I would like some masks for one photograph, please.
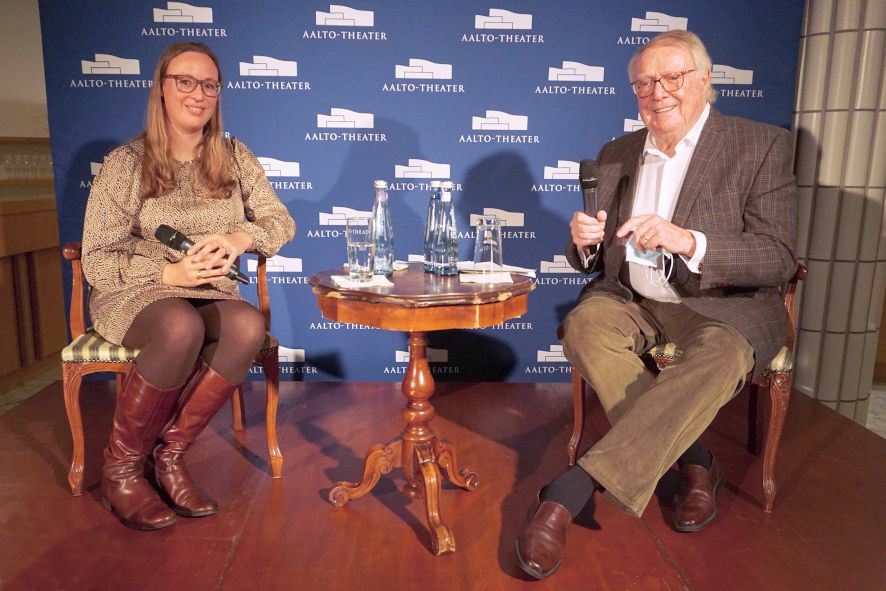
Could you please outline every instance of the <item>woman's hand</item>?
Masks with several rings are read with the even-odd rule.
[[[207,271],[219,267],[225,275],[236,259],[243,253],[253,246],[252,238],[244,232],[236,232],[236,233],[220,235],[215,234],[205,237],[198,241],[188,250],[187,255],[194,255],[196,262],[203,262]]]
[[[253,245],[253,240],[249,235],[243,232],[222,235],[214,234],[201,239],[192,246],[181,261],[173,264],[167,264],[162,271],[162,282],[167,285],[187,287],[194,287],[209,283],[213,283],[225,278],[229,270],[238,256],[250,249]]]
[[[163,268],[161,278],[163,284],[172,286],[185,287],[194,287],[219,281],[226,278],[226,273],[220,266],[213,268],[207,268],[205,261],[198,261],[194,255],[187,255],[180,262],[166,264]]]

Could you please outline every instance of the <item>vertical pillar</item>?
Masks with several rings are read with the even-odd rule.
[[[886,220],[883,213],[886,188],[886,72],[883,65],[886,52],[886,3],[882,0],[807,0],[800,50],[800,68],[794,118],[797,141],[795,168],[799,187],[800,219],[799,253],[810,269],[802,290],[794,378],[794,387],[818,400],[864,425],[873,375],[886,280]]]

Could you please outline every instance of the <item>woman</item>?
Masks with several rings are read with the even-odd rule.
[[[270,257],[294,236],[294,222],[267,182],[261,164],[241,142],[223,139],[219,104],[222,81],[217,56],[202,43],[178,42],[168,47],[158,60],[148,101],[146,129],[136,139],[111,151],[94,181],[86,210],[82,256],[85,275],[91,286],[90,313],[96,330],[111,342],[140,351],[118,394],[111,436],[103,458],[102,503],[132,529],[151,530],[173,525],[177,515],[197,517],[218,513],[217,503],[194,484],[185,467],[183,454],[241,382],[266,336],[263,315],[239,296],[237,284],[226,276],[238,255],[251,250]],[[196,242],[183,256],[153,237],[162,223],[172,226]],[[150,467],[156,489],[143,477],[146,458]]]

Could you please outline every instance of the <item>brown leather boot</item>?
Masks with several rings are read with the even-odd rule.
[[[154,450],[153,457],[155,463],[154,476],[158,485],[176,514],[189,517],[199,517],[218,513],[218,504],[193,482],[185,466],[184,453],[237,387],[202,361],[201,366],[186,386],[181,398],[181,406],[171,425],[160,437],[160,442]]]
[[[137,530],[152,530],[175,524],[176,516],[160,498],[155,490],[144,477],[144,462],[158,436],[168,422],[174,411],[183,388],[160,389],[147,382],[135,366],[125,378],[117,398],[109,444],[104,453],[103,478],[101,486],[102,505],[116,513],[124,524]]]

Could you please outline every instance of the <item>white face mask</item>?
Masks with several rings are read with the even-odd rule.
[[[633,233],[629,238],[625,246],[626,250],[626,260],[648,268],[648,271],[655,270],[659,272],[651,272],[648,277],[652,282],[661,285],[666,284],[669,280],[673,266],[673,255],[664,249],[644,249],[642,253],[637,249]]]

